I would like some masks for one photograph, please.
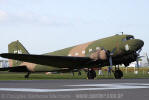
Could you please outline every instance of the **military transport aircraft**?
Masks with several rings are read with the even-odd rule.
[[[6,58],[10,59],[9,62],[9,68],[1,68],[0,70],[2,71],[7,70],[11,72],[27,72],[27,76],[26,74],[25,77],[28,78],[31,72],[73,72],[74,70],[78,70],[86,68],[97,68],[105,66],[114,66],[123,64],[127,66],[132,62],[137,61],[139,57],[139,53],[141,52],[141,48],[143,47],[144,43],[142,40],[136,39],[132,35],[116,34],[116,35],[101,39],[82,44],[75,46],[74,46],[60,50],[40,55],[29,54],[29,53],[19,41],[17,41],[10,43],[8,47],[9,51],[9,53],[4,53],[0,54],[0,56]],[[115,78],[117,79],[121,78],[123,73],[120,69],[116,69],[114,72]],[[94,74],[88,74],[89,77]],[[88,73],[91,71],[92,70],[88,70]]]

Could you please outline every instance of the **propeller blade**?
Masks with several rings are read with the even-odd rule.
[[[117,48],[114,48],[112,51],[113,54],[115,52]]]
[[[138,68],[140,67],[139,62],[139,58],[141,58],[145,56],[140,56],[140,52],[142,51],[142,48],[138,50],[137,55],[136,61],[137,65],[137,69]]]
[[[146,56],[138,56],[138,58],[141,58]]]
[[[110,54],[110,55],[114,55],[114,51],[115,52],[117,48],[114,48]]]
[[[149,59],[147,54],[146,54],[148,63],[149,65]]]
[[[109,62],[111,67],[113,66],[112,59],[111,55],[109,58]]]
[[[137,68],[139,68],[139,61],[138,60],[139,58],[136,59]]]
[[[138,52],[139,55],[142,50],[142,47]]]

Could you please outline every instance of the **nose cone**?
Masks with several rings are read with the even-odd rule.
[[[144,43],[143,41],[139,39],[134,39],[136,40],[132,41],[131,46],[131,51],[137,51],[141,49],[143,47]]]
[[[136,44],[137,48],[136,49],[138,50],[142,48],[144,45],[144,41],[137,39],[136,42],[137,46]]]
[[[144,42],[142,40],[138,39],[134,39],[129,41],[125,44],[125,49],[126,51],[135,52],[139,50],[144,46]]]

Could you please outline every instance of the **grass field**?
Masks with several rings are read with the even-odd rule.
[[[80,76],[79,77],[77,72],[75,72],[74,76],[70,73],[53,74],[46,75],[45,73],[33,73],[31,74],[29,79],[26,80],[43,80],[58,79],[86,79],[86,74],[83,70],[82,72],[82,75]],[[123,76],[124,80],[126,77],[126,79],[131,78],[149,78],[149,73],[148,75],[149,69],[149,68],[139,68],[139,72],[138,74],[134,74],[134,68],[121,68],[122,72],[123,70],[124,78]],[[20,73],[0,72],[0,80],[25,80],[24,75],[27,73]],[[104,68],[103,69],[103,74],[104,74],[103,76],[99,76],[98,73],[98,71],[95,72],[97,72],[97,76],[96,79],[114,79],[113,72],[111,76],[108,76],[107,73],[107,67],[106,67]]]

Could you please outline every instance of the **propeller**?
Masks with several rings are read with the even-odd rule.
[[[114,66],[113,65],[112,57],[114,54],[117,48],[114,48],[112,51],[108,50],[107,50],[103,47],[102,46],[101,50],[104,50],[106,54],[106,59],[109,60],[110,67]],[[94,62],[92,61],[96,62],[94,61],[98,61],[98,59],[94,59],[87,64],[90,64]],[[99,56],[99,55],[98,54],[98,56]]]
[[[135,67],[139,68],[140,67],[139,64],[139,58],[137,56],[136,61],[137,66]]]
[[[145,56],[140,56],[140,52],[142,51],[142,47],[140,50],[139,49],[137,53],[136,51],[137,55],[136,62],[137,66],[135,67],[139,68],[140,67],[139,63],[139,59],[142,57],[143,57]]]
[[[147,53],[146,53],[148,64],[149,66],[149,59]]]
[[[141,54],[140,53],[142,50],[142,48],[138,50],[137,54]]]
[[[109,59],[110,67],[114,66],[113,65],[112,56],[113,56],[115,51],[116,51],[116,48],[114,48],[111,53],[109,50],[110,54],[109,55]]]
[[[117,48],[114,48],[111,53],[110,51],[103,48],[106,52],[107,54],[108,60],[109,58],[110,67],[114,66],[113,65],[112,57],[114,54]]]

